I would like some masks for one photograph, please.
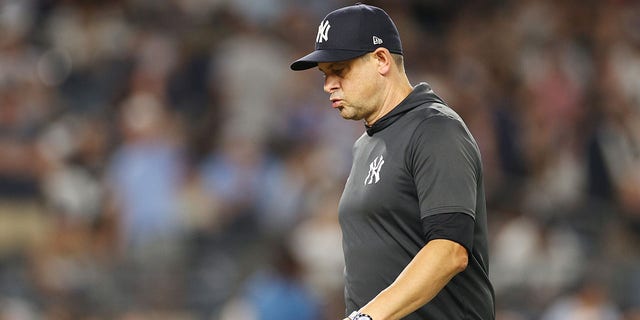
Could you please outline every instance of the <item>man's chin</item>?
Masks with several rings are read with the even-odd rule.
[[[340,114],[343,119],[350,120],[361,120],[361,117],[358,117],[358,115],[348,111],[348,110],[343,107],[340,107],[339,110]]]

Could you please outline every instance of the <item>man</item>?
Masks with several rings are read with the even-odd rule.
[[[316,50],[291,64],[293,71],[317,67],[325,76],[324,86],[332,105],[344,119],[364,120],[366,131],[355,143],[353,165],[339,205],[339,219],[342,230],[345,261],[345,297],[348,319],[372,320],[403,319],[494,319],[494,294],[488,275],[486,210],[480,154],[475,141],[460,117],[424,83],[412,87],[404,71],[400,36],[390,17],[379,8],[362,4],[358,4],[330,12],[320,24],[316,38]]]

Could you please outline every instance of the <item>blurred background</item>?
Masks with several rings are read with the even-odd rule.
[[[327,13],[353,1],[251,0],[104,0],[100,1],[0,0],[0,320],[45,319],[244,319],[341,319],[345,312],[342,300],[342,255],[336,205],[350,167],[352,142],[364,131],[363,123],[341,120],[322,91],[322,75],[315,70],[293,73],[288,64],[313,48],[318,23]],[[482,150],[488,199],[491,251],[491,276],[496,289],[498,319],[640,319],[640,4],[636,1],[613,0],[521,1],[404,0],[366,2],[383,7],[393,17],[402,36],[408,73],[413,84],[426,81],[465,119]]]

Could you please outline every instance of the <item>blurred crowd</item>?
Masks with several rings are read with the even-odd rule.
[[[341,235],[337,221],[337,203],[351,164],[351,145],[364,130],[361,122],[345,121],[331,108],[318,71],[292,73],[289,63],[312,49],[319,21],[331,10],[354,3],[349,1],[255,0],[0,0],[0,320],[45,319],[175,319],[312,320],[339,319],[343,316]],[[413,84],[426,81],[464,118],[482,149],[487,191],[491,248],[490,274],[496,290],[498,320],[569,319],[640,320],[640,4],[630,0],[493,0],[475,1],[402,0],[365,2],[384,8],[394,19],[402,36],[408,75]]]

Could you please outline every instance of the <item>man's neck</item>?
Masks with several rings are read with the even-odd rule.
[[[371,126],[377,121],[393,110],[399,104],[411,93],[413,89],[411,85],[408,80],[404,76],[404,81],[398,81],[394,83],[397,85],[391,85],[384,93],[382,101],[381,106],[371,119],[365,119],[365,123],[367,126]]]

